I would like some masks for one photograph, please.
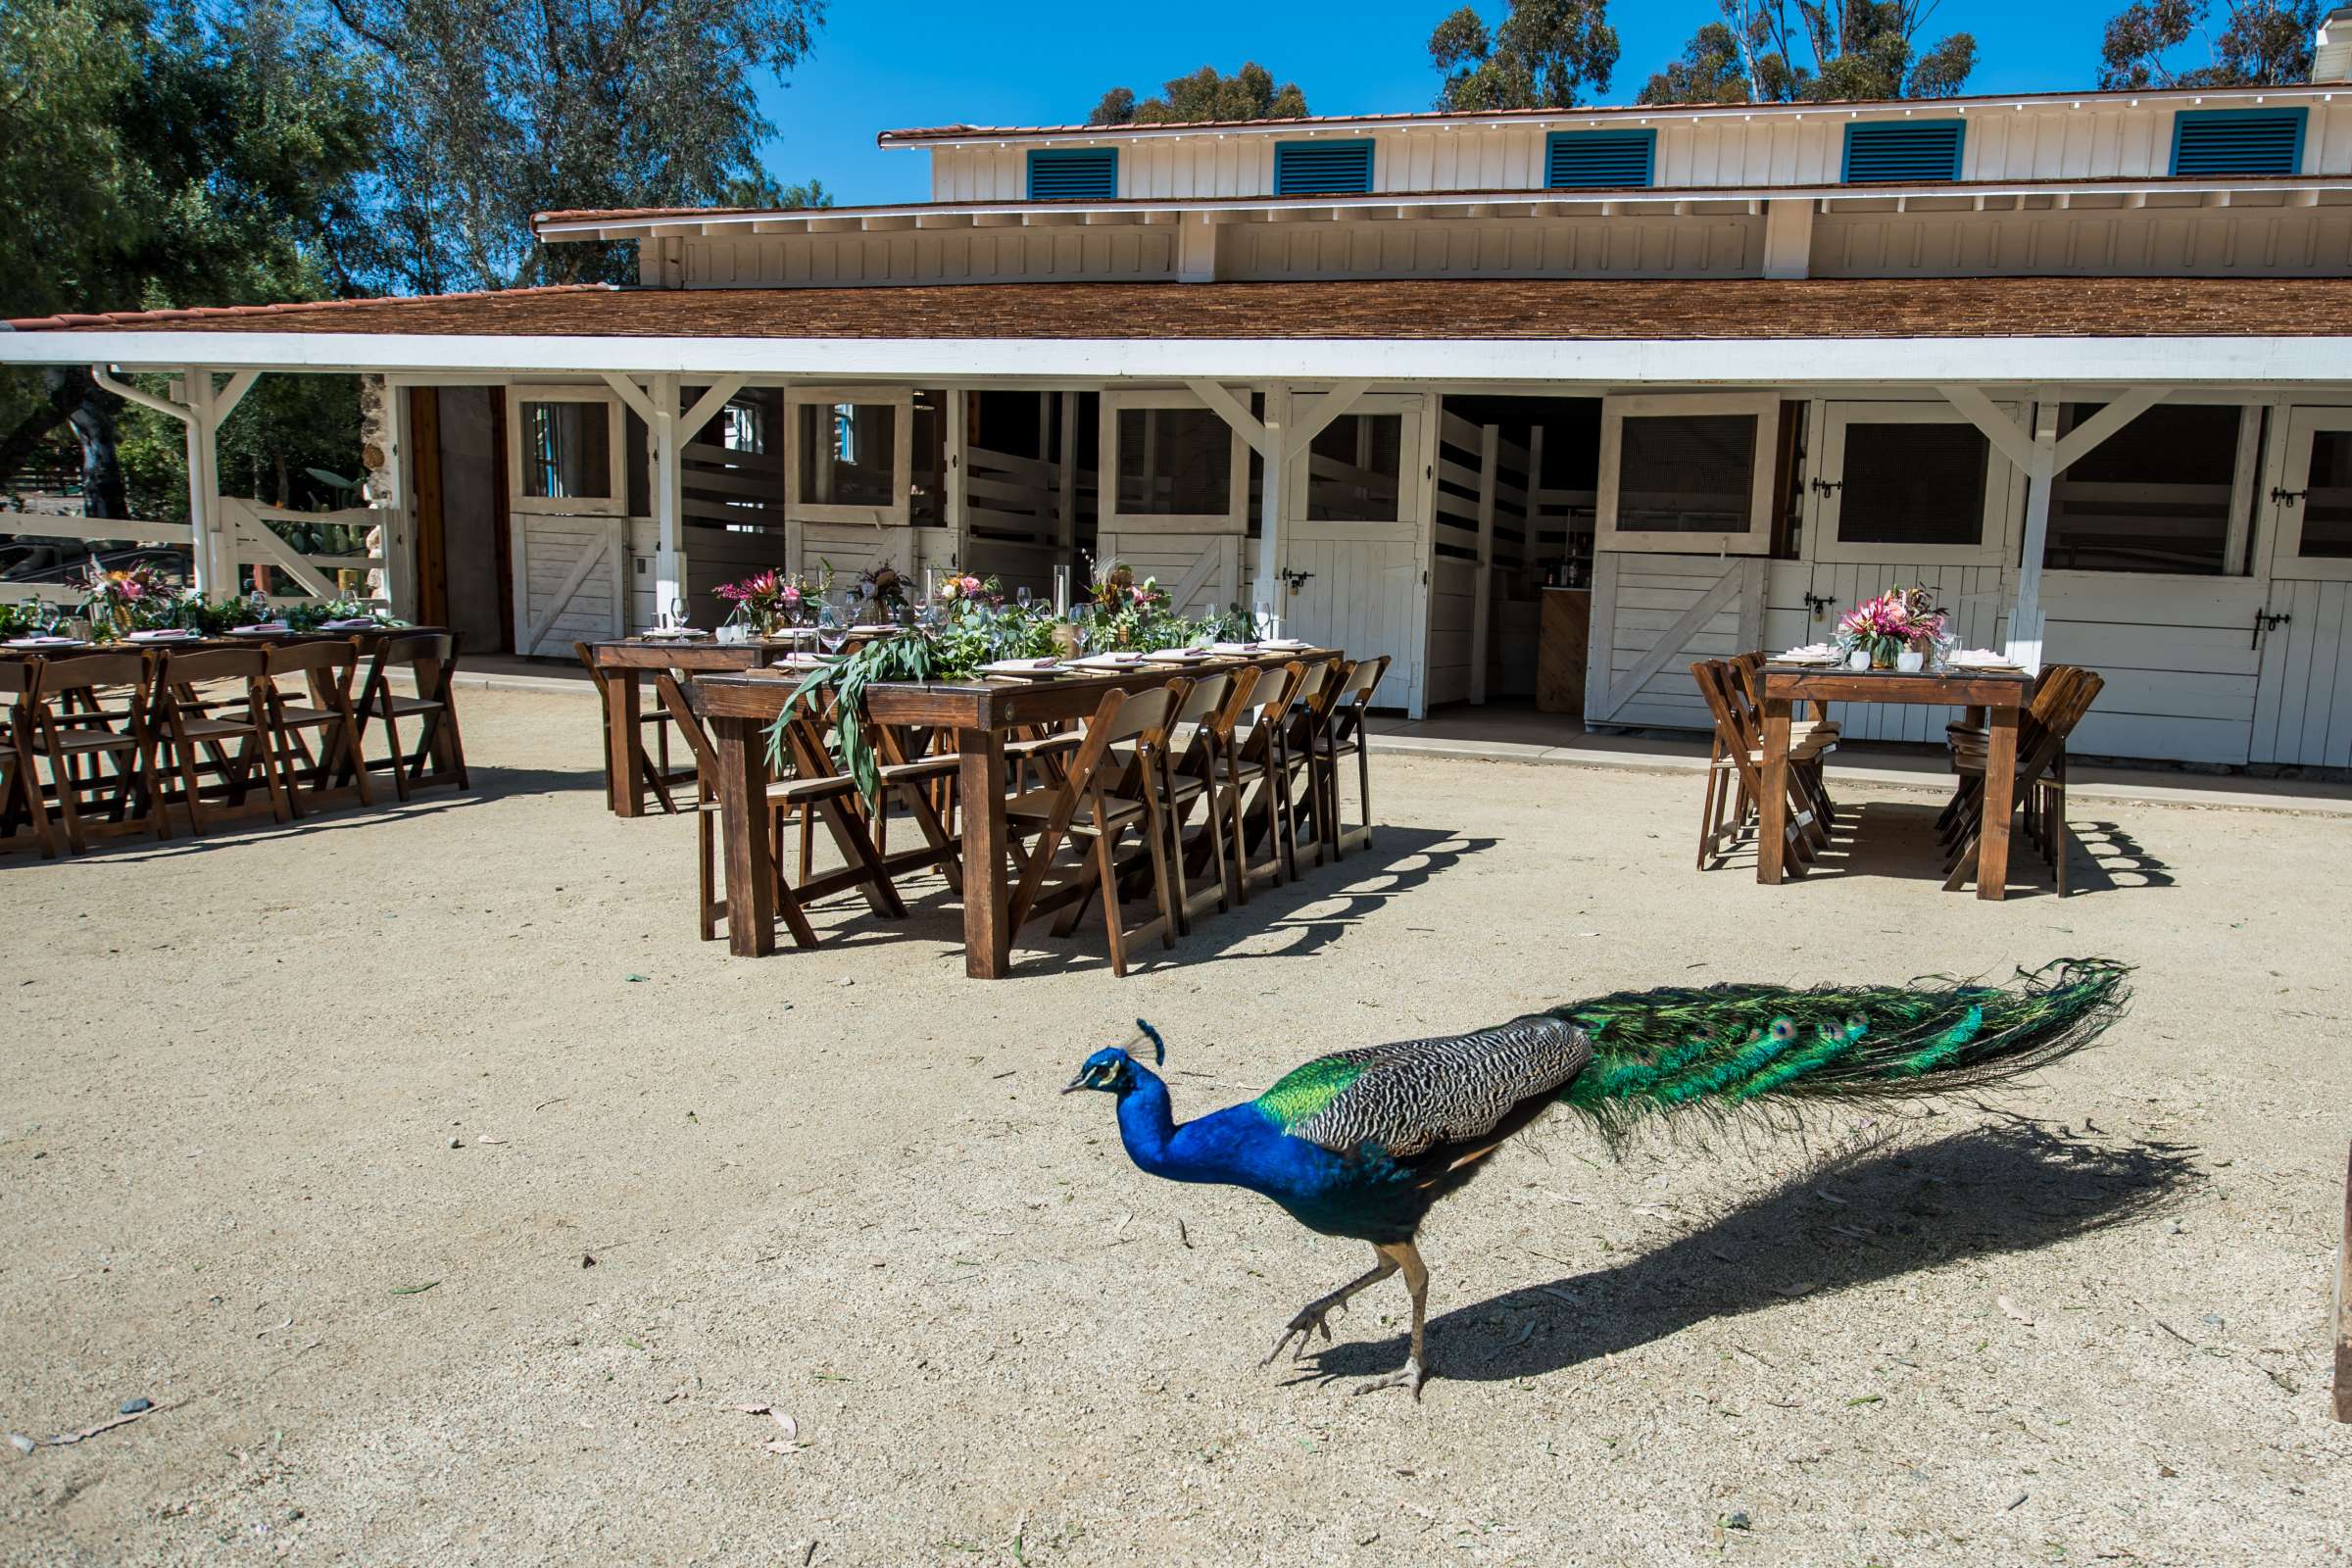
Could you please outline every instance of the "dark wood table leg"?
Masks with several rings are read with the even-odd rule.
[[[1758,882],[1764,885],[1778,885],[1784,877],[1788,818],[1788,755],[1793,704],[1787,698],[1771,698],[1764,703],[1760,798],[1758,802]]]
[[[761,726],[755,720],[720,715],[710,720],[717,760],[730,952],[739,956],[763,956],[775,951],[774,845],[770,842],[765,741]]]
[[[606,691],[608,706],[608,772],[612,788],[613,812],[621,817],[635,817],[643,814],[643,762],[638,736],[642,711],[638,670],[624,667],[609,670]]]
[[[1001,978],[1008,971],[1010,939],[1007,906],[1004,797],[1004,735],[999,730],[963,729],[956,732],[963,815],[962,896],[967,977],[985,979]]]
[[[2003,705],[1987,710],[1987,750],[1984,777],[1977,893],[1981,900],[2004,900],[2009,855],[2020,709]]]

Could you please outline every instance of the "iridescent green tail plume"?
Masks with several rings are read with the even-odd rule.
[[[2089,1044],[2122,1009],[2128,966],[2105,959],[2065,959],[2021,976],[2012,988],[1971,984],[1796,990],[1760,985],[1730,985],[1620,993],[1551,1010],[1586,1030],[1594,1051],[1592,1061],[1560,1093],[1562,1102],[1591,1117],[1608,1138],[1620,1138],[1644,1116],[1690,1108],[1724,1114],[1760,1102],[1901,1099],[1985,1086],[2022,1075]]]

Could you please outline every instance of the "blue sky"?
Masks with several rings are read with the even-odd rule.
[[[877,150],[872,138],[882,128],[951,122],[1028,123],[1081,122],[1104,89],[1124,84],[1145,95],[1166,79],[1209,62],[1228,72],[1249,58],[1300,84],[1316,114],[1426,109],[1438,84],[1424,47],[1430,30],[1453,6],[1446,0],[1332,6],[1192,0],[1176,12],[1043,0],[1012,5],[903,3],[885,6],[835,0],[812,54],[787,87],[767,89],[763,106],[780,132],[766,154],[772,172],[787,184],[816,175],[845,204],[924,197],[927,163],[921,152]],[[1932,35],[1966,28],[1980,39],[1980,63],[1970,86],[1989,92],[2093,86],[2103,21],[2124,0],[1943,0],[1931,24]],[[1715,10],[1712,0],[1616,0],[1611,12],[1624,53],[1608,101],[1627,101]],[[1504,12],[1499,0],[1481,6],[1492,22]]]

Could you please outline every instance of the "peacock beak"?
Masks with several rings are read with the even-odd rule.
[[[1058,1092],[1065,1095],[1069,1093],[1076,1092],[1090,1087],[1088,1073],[1083,1070]]]

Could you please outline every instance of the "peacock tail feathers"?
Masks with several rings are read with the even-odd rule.
[[[2106,959],[2065,959],[2020,975],[2014,987],[1943,981],[1899,987],[1791,989],[1749,984],[1614,994],[1551,1010],[1586,1033],[1593,1053],[1592,1063],[1561,1090],[1560,1101],[1589,1117],[1614,1142],[1649,1116],[1690,1108],[1725,1115],[1761,1102],[1830,1099],[1884,1100],[1970,1089],[2018,1077],[2087,1045],[2119,1014],[2129,967]]]

